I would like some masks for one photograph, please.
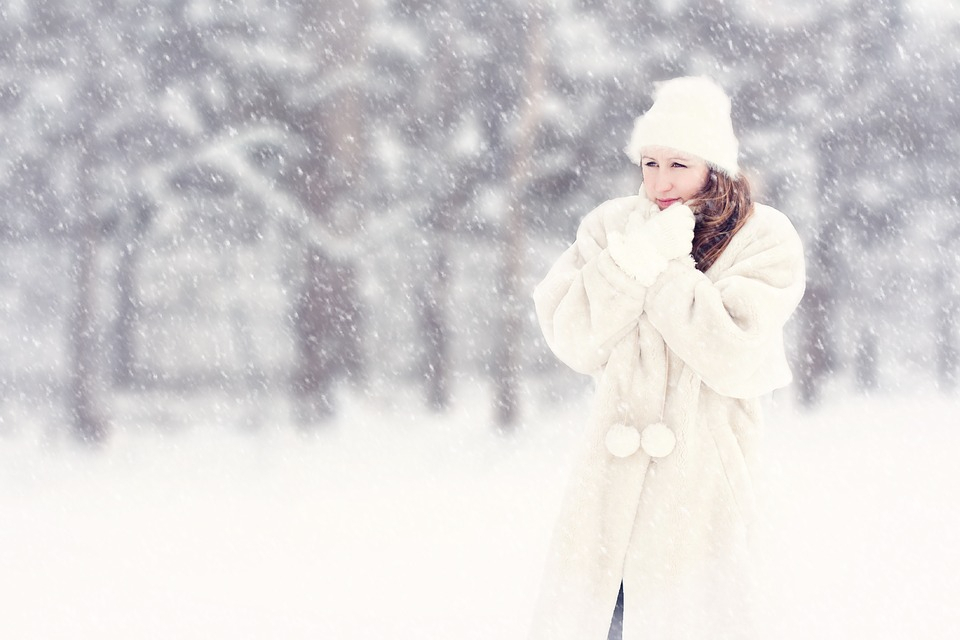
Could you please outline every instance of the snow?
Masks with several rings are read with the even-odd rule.
[[[132,411],[102,451],[86,451],[54,433],[26,427],[0,440],[0,633],[7,638],[393,638],[522,639],[553,522],[587,404],[585,396],[559,402],[527,390],[524,425],[513,434],[495,431],[484,394],[463,387],[448,414],[427,414],[408,398],[349,398],[335,423],[307,432],[287,425],[282,402],[264,396],[266,423],[258,429],[236,427],[237,408],[207,395],[194,405],[170,403],[167,426],[152,424]],[[933,394],[907,397],[843,397],[812,413],[802,413],[780,398],[768,409],[765,466],[758,483],[767,516],[763,532],[769,600],[765,609],[773,638],[948,638],[959,623],[960,556],[954,543],[960,517],[952,507],[960,497],[960,472],[956,463],[960,433],[950,420],[960,400]]]
[[[920,22],[924,23],[928,26],[936,25],[945,20],[955,20],[960,19],[960,6],[952,2],[945,2],[942,0],[912,0],[905,5],[909,13],[916,17]]]
[[[769,435],[767,508],[770,524],[770,583],[774,594],[772,612],[781,625],[771,637],[865,638],[952,638],[960,618],[955,604],[960,593],[960,555],[954,543],[960,517],[950,506],[960,498],[960,476],[955,463],[960,439],[956,427],[957,400],[935,396],[908,398],[857,398],[808,415],[787,414]]]

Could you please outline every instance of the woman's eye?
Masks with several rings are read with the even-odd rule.
[[[653,168],[657,166],[657,163],[654,161],[647,161],[644,165],[645,167],[649,167]]]
[[[672,167],[677,168],[688,168],[686,167],[688,166],[678,162],[674,162],[673,164],[672,162]]]

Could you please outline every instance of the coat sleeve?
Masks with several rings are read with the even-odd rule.
[[[607,245],[607,231],[622,231],[629,205],[629,199],[618,199],[605,203],[587,215],[579,227],[576,240],[558,259],[533,293],[537,316],[548,346],[561,361],[580,373],[593,374],[606,364],[612,349],[629,331],[634,330],[642,312],[647,288],[620,268],[610,255]]]
[[[645,303],[645,313],[673,352],[695,371],[707,385],[719,393],[735,397],[755,397],[789,382],[790,376],[783,350],[782,333],[784,325],[802,298],[805,286],[805,270],[801,241],[789,220],[775,209],[758,207],[752,219],[738,233],[726,250],[735,252],[733,261],[718,274],[715,281],[695,268],[674,262],[648,290]]]

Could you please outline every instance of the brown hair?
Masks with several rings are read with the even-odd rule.
[[[688,203],[697,215],[697,221],[695,227],[692,253],[698,269],[705,272],[712,265],[729,243],[733,236],[746,222],[753,210],[753,204],[750,185],[745,176],[732,177],[711,167],[709,171],[707,183],[703,190]]]

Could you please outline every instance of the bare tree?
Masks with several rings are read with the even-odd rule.
[[[74,299],[70,316],[68,330],[71,347],[71,369],[69,386],[71,414],[76,435],[84,442],[95,444],[104,441],[108,434],[108,427],[100,402],[97,355],[99,351],[94,315],[96,306],[95,289],[95,263],[98,240],[98,230],[87,224],[75,231],[72,239]]]
[[[528,7],[528,21],[523,91],[520,97],[520,114],[508,177],[509,207],[501,238],[501,263],[498,290],[502,311],[502,325],[497,335],[497,346],[494,358],[495,407],[498,425],[502,428],[513,427],[519,416],[519,389],[521,380],[519,357],[525,295],[520,293],[524,243],[524,195],[529,182],[529,165],[534,155],[536,136],[540,120],[540,105],[545,91],[547,45],[544,30],[544,16],[536,3]]]
[[[321,3],[303,2],[297,6],[301,40],[319,61],[308,85],[314,91],[295,106],[302,120],[297,125],[309,148],[298,186],[311,219],[310,225],[323,230],[323,234],[308,234],[303,263],[303,283],[297,295],[294,316],[297,351],[297,363],[292,386],[301,422],[308,424],[328,418],[334,413],[336,384],[342,378],[363,378],[362,311],[358,269],[352,254],[318,240],[322,237],[362,245],[364,210],[358,191],[364,159],[364,137],[363,124],[365,81],[363,66],[366,53],[366,31],[369,21],[366,3],[333,0]]]

